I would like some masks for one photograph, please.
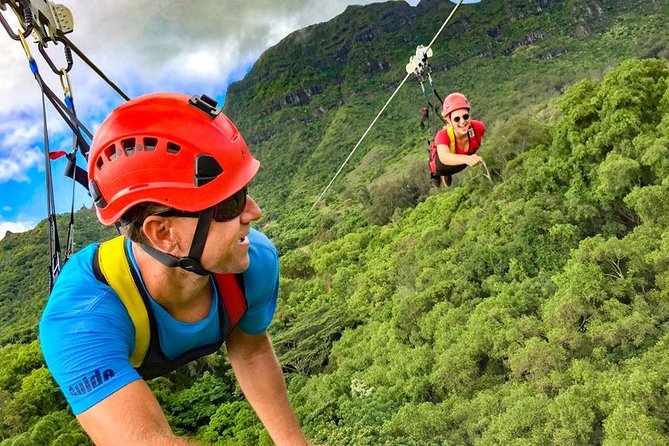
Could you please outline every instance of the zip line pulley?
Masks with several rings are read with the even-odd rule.
[[[8,6],[14,13],[19,21],[22,31],[23,37],[27,37],[32,34],[36,42],[46,46],[48,41],[52,41],[56,42],[62,36],[73,31],[74,20],[70,10],[64,5],[55,3],[45,0],[0,0],[0,10],[6,11]],[[19,39],[18,34],[14,33],[4,19],[2,18],[3,25],[11,37],[15,40]]]
[[[428,61],[428,58],[432,57],[433,53],[432,49],[425,47],[422,45],[418,45],[415,54],[411,56],[408,63],[405,68],[407,73],[416,75],[416,77],[420,77],[427,73],[428,74],[430,73]]]
[[[90,146],[84,135],[92,141],[93,135],[81,122],[76,115],[72,93],[72,89],[68,75],[73,65],[72,50],[106,82],[125,99],[129,100],[128,96],[104,75],[66,36],[73,31],[74,20],[70,11],[66,6],[46,0],[0,0],[0,22],[10,38],[21,43],[27,59],[29,67],[39,87],[42,97],[42,105],[46,183],[47,195],[47,212],[49,224],[49,235],[50,257],[48,281],[50,292],[63,264],[73,252],[74,202],[74,187],[77,182],[88,191],[87,171],[77,165],[76,160],[78,151],[87,159]],[[73,179],[72,199],[65,256],[61,259],[61,248],[58,233],[51,167],[51,161],[59,158],[66,155],[67,161],[65,175]],[[61,151],[51,151],[47,125],[46,104],[47,99],[72,131],[73,135],[72,150],[68,153]],[[63,99],[58,98],[44,80],[27,41],[31,35],[42,57],[54,74],[59,77],[63,93]],[[58,67],[45,50],[50,41],[56,46],[60,43],[64,46],[65,67]],[[15,33],[2,13],[9,10],[17,17],[19,28]]]

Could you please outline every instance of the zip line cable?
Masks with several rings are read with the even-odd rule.
[[[303,219],[306,219],[325,194],[336,179],[339,174],[343,169],[347,163],[359,146],[376,122],[381,115],[385,110],[391,101],[395,96],[399,90],[410,76],[408,73],[396,89],[388,100],[383,107],[376,116],[370,125],[359,140],[353,149],[349,154],[336,173],[329,183],[320,195],[307,214]]]
[[[459,1],[455,6],[447,18],[442,25],[426,48],[429,49],[434,43],[445,28],[454,14],[460,6],[462,4],[463,0],[459,0]]]
[[[315,208],[334,182],[343,169],[360,145],[364,139],[400,89],[411,75],[413,73],[407,73],[407,74],[395,90],[364,133],[337,171],[329,183],[322,192],[311,207],[298,226],[300,226],[308,217]],[[427,52],[434,43],[445,28],[457,10],[463,2],[463,0],[459,0],[450,13],[429,44],[425,49]]]
[[[78,55],[80,59],[84,62],[97,74],[112,88],[122,97],[128,102],[131,98],[123,92],[119,87],[106,76],[102,70],[97,67],[83,52],[66,37],[63,36],[58,39],[61,40],[66,44]]]

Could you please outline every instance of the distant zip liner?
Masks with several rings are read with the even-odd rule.
[[[363,134],[358,141],[327,185],[304,216],[299,222],[298,227],[302,226],[311,213],[316,207],[332,185],[352,156],[398,92],[415,70],[423,70],[423,64],[432,53],[431,48],[441,33],[448,24],[464,0],[451,0],[451,2],[456,3],[454,7],[442,25],[428,45],[424,47],[422,45],[417,48],[415,57],[410,58],[410,63],[407,67],[407,74],[399,84]],[[468,2],[478,2],[475,0],[471,0]]]

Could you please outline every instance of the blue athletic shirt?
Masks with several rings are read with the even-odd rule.
[[[76,416],[131,382],[142,378],[129,362],[135,341],[135,329],[127,310],[112,288],[96,279],[92,266],[98,244],[92,244],[71,257],[63,267],[42,315],[39,327],[39,335],[42,351],[47,365]],[[250,242],[249,254],[250,266],[243,274],[248,309],[238,324],[243,332],[253,335],[264,333],[271,321],[276,307],[279,271],[277,250],[265,235],[252,229],[248,235]],[[218,314],[218,296],[215,290],[209,315],[199,322],[187,323],[176,320],[155,301],[150,299],[159,332],[161,348],[170,360],[196,347],[219,341],[221,336]],[[131,253],[131,264],[137,270],[135,259]]]

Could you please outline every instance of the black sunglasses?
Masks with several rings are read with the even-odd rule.
[[[456,123],[459,123],[461,118],[465,121],[468,121],[470,117],[471,116],[467,113],[463,115],[461,116],[463,117],[457,116],[453,117],[453,121]]]
[[[244,188],[214,206],[213,220],[219,222],[223,222],[231,220],[237,217],[242,213],[246,206],[247,200],[248,188],[245,186]],[[154,214],[158,216],[173,217],[199,217],[200,212],[193,212],[181,211],[174,209],[170,209],[165,211]]]

